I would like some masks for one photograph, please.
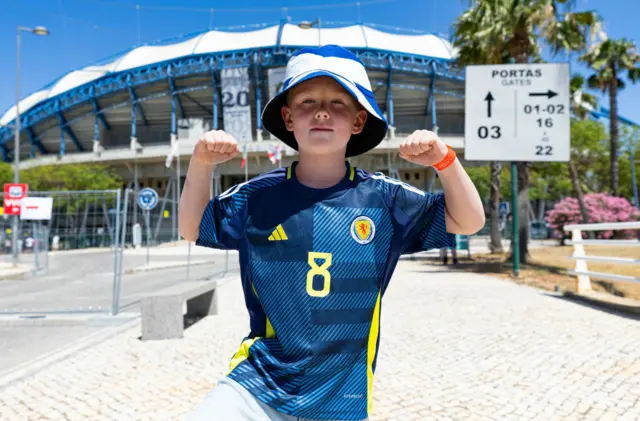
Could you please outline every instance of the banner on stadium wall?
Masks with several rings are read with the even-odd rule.
[[[224,130],[235,138],[238,142],[247,141],[252,141],[252,127],[251,110],[249,98],[249,93],[250,85],[248,71],[248,67],[239,68],[221,69],[221,84]]]
[[[271,99],[278,93],[282,90],[282,84],[283,86],[286,71],[286,67],[281,67],[277,68],[272,68],[268,69],[269,98],[269,100]]]
[[[286,67],[279,67],[277,68],[272,68],[268,69],[268,98],[265,104],[281,91],[284,81],[286,71]],[[271,139],[275,139],[275,137],[267,132],[266,138]]]

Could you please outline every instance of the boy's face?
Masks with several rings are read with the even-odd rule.
[[[346,150],[347,144],[352,134],[357,134],[361,132],[367,119],[367,113],[353,97],[343,87],[330,77],[317,77],[296,85],[289,91],[287,105],[282,107],[282,114],[287,130],[292,131],[298,143],[299,150],[316,154],[328,154]]]

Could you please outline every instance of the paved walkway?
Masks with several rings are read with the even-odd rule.
[[[400,263],[383,304],[381,351],[374,389],[374,421],[393,420],[640,420],[640,322],[580,305],[525,286],[481,275],[443,271],[441,266],[427,266],[419,262],[404,261]],[[232,281],[221,288],[221,315],[207,318],[188,329],[184,339],[159,342],[140,342],[138,326],[40,371],[37,375],[0,391],[0,420],[181,420],[210,390],[226,368],[247,327],[239,283]]]

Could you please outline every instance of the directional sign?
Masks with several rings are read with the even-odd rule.
[[[465,120],[465,159],[470,160],[495,161],[569,161],[570,143],[569,63],[546,63],[542,64],[477,65],[466,67]]]
[[[144,210],[152,210],[158,203],[158,194],[154,189],[150,188],[144,188],[138,193],[137,202],[140,207]]]
[[[21,200],[21,205],[20,220],[51,220],[52,214],[53,197],[26,197]]]

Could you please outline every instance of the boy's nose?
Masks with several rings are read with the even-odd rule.
[[[321,120],[328,120],[330,117],[329,113],[327,111],[324,107],[321,107],[321,108],[317,110],[315,114],[315,118]]]

